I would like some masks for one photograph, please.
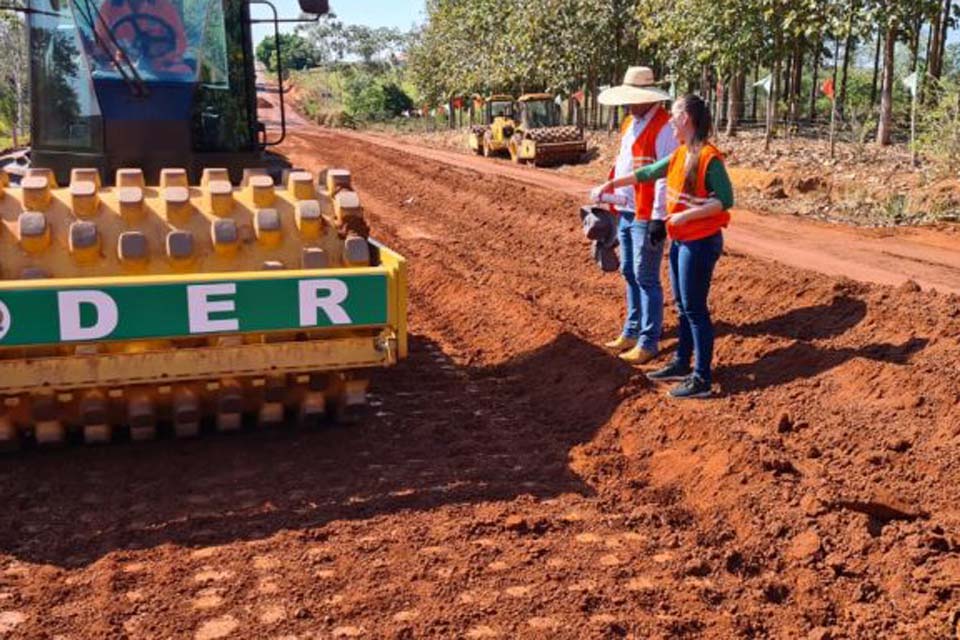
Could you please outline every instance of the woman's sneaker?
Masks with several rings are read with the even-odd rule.
[[[707,398],[712,395],[712,385],[695,374],[691,374],[669,392],[670,397],[678,399]]]
[[[674,360],[664,368],[648,373],[647,378],[653,381],[664,381],[685,380],[692,372],[691,367]]]

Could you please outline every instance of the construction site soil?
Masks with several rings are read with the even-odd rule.
[[[0,523],[0,637],[89,639],[580,638],[960,638],[960,297],[907,284],[884,287],[802,270],[728,250],[719,263],[711,297],[717,329],[717,398],[682,403],[597,346],[615,335],[622,317],[622,281],[596,270],[578,225],[576,197],[397,151],[317,128],[302,128],[284,147],[297,164],[313,170],[330,165],[351,167],[375,236],[409,257],[411,268],[411,355],[399,367],[374,374],[370,404],[352,424],[106,447],[26,452],[0,459],[0,494],[7,514]],[[675,316],[668,308],[665,358],[674,344]]]
[[[824,137],[777,138],[765,149],[763,131],[742,131],[735,137],[719,135],[715,141],[724,154],[737,194],[738,204],[756,212],[794,215],[810,219],[868,227],[924,226],[955,227],[960,218],[960,181],[953,166],[922,155],[916,168],[912,165],[910,152],[905,143],[883,148],[872,144],[838,143],[832,160],[829,141]],[[619,150],[619,137],[615,131],[594,131],[586,130],[588,152],[580,163],[557,167],[558,173],[596,183],[605,180]],[[470,155],[463,130],[415,131],[382,124],[376,132],[414,143]]]

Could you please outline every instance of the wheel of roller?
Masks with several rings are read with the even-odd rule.
[[[526,163],[535,167],[541,166],[540,149],[539,145],[545,141],[542,129],[532,130],[526,134],[525,139],[534,142],[534,150],[533,157],[526,160]]]
[[[339,373],[332,376],[328,390],[331,396],[332,401],[329,414],[333,421],[339,424],[348,425],[357,422],[360,417],[359,413],[366,404],[366,391],[368,384],[368,380],[349,374]]]
[[[472,126],[470,134],[473,138],[476,144],[473,152],[477,155],[484,155],[483,147],[484,139],[487,129],[486,127],[478,126]]]
[[[8,415],[0,414],[0,452],[18,451],[20,443],[18,431],[13,421]]]
[[[492,157],[493,153],[489,131],[484,136],[482,146],[482,155],[485,157]]]
[[[510,141],[508,146],[509,152],[511,159],[514,164],[522,164],[523,162],[520,156],[520,151],[518,142],[515,136]]]

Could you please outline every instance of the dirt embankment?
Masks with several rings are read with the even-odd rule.
[[[15,638],[584,638],[955,638],[960,603],[960,300],[953,295],[860,284],[727,252],[719,266],[712,297],[716,323],[719,398],[680,404],[595,346],[619,328],[622,290],[617,276],[601,276],[589,260],[571,197],[365,144],[333,133],[300,131],[285,146],[296,162],[314,170],[326,164],[351,167],[376,235],[411,258],[412,357],[398,368],[375,375],[373,405],[358,424],[311,433],[264,434],[24,456],[3,460],[0,488],[9,516],[0,525],[0,628]],[[666,349],[673,347],[674,316],[668,310]]]
[[[733,137],[719,136],[717,143],[725,154],[737,192],[738,206],[758,212],[796,215],[824,221],[871,227],[916,226],[953,226],[960,221],[960,181],[934,162],[924,161],[915,170],[908,150],[902,144],[884,149],[872,144],[838,143],[834,159],[830,157],[830,143],[824,138],[797,137],[774,140],[769,150],[765,149],[762,131],[750,130]],[[557,172],[592,181],[604,181],[618,151],[618,139],[615,133],[587,131],[589,155],[580,164],[557,167]],[[381,131],[412,142],[467,153],[464,131],[409,131],[401,133],[388,127]]]

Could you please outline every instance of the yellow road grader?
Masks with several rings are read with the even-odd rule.
[[[575,126],[563,125],[559,106],[551,94],[542,93],[521,95],[517,103],[517,127],[507,143],[511,159],[516,163],[531,163],[537,166],[579,162],[586,152],[586,142],[581,129]]]
[[[228,432],[249,424],[276,425],[340,414],[365,401],[368,369],[393,365],[406,354],[406,267],[402,257],[372,239],[349,171],[333,167],[316,175],[296,169],[268,148],[275,143],[257,118],[250,3],[271,5],[265,0],[33,0],[25,12],[29,24],[32,86],[32,163],[17,186],[0,173],[0,447],[153,438],[160,433],[187,438],[207,428]],[[327,0],[301,0],[301,10],[317,15],[327,12]],[[272,23],[278,41],[279,21],[274,9]]]
[[[512,96],[506,95],[492,95],[485,100],[482,113],[482,124],[471,126],[468,135],[468,145],[476,154],[488,157],[507,152],[510,139],[516,128],[516,123],[514,119],[514,100]]]

